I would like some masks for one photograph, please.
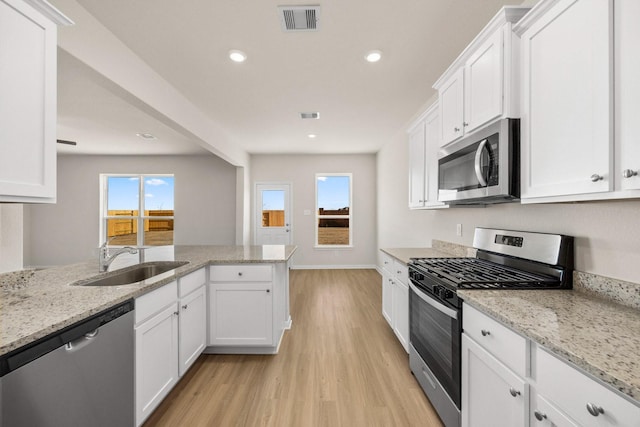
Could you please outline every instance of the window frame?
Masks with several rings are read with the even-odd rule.
[[[99,215],[100,219],[99,224],[99,246],[109,241],[108,232],[108,220],[117,219],[129,219],[136,220],[137,226],[136,247],[142,248],[155,246],[144,244],[145,233],[144,224],[146,220],[160,219],[167,220],[175,220],[175,174],[161,173],[154,174],[127,173],[102,173],[99,175],[100,181],[100,200]],[[124,215],[108,215],[108,180],[113,177],[118,178],[138,178],[138,210],[139,214],[130,216]],[[144,215],[146,205],[145,188],[145,180],[151,178],[157,178],[170,177],[174,179],[174,207],[172,216],[156,216]],[[125,245],[110,245],[109,246],[121,247]],[[173,239],[175,245],[175,233]],[[175,226],[173,231],[175,232]]]
[[[319,249],[348,249],[354,247],[353,240],[353,173],[333,173],[316,173],[314,186],[315,188],[315,218],[314,231],[315,235],[314,248]],[[349,215],[319,215],[318,190],[319,177],[349,177]],[[321,217],[323,219],[348,219],[349,223],[349,244],[321,244],[318,242],[319,234],[319,225]]]

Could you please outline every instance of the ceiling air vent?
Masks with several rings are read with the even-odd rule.
[[[320,6],[316,5],[317,6],[278,6],[281,24],[283,31],[288,32],[311,31],[317,31],[319,22]]]
[[[301,119],[319,119],[319,112],[301,112],[300,115]]]

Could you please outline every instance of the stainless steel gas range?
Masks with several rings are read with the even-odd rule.
[[[410,289],[409,303],[410,351],[410,368],[446,427],[460,426],[461,372],[460,366],[461,358],[460,348],[462,328],[462,301],[457,294],[457,289],[570,289],[572,285],[573,259],[573,237],[563,235],[482,228],[476,228],[473,245],[477,250],[476,258],[434,258],[412,259],[409,265]]]

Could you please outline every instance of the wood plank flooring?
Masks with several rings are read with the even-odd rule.
[[[290,278],[292,329],[285,333],[278,355],[266,356],[231,355],[202,355],[191,369],[147,421],[144,426],[413,426],[439,427],[443,426],[409,369],[407,355],[381,314],[381,277],[375,270],[292,270]]]

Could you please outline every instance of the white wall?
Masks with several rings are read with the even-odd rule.
[[[23,224],[22,220],[23,212],[23,204],[0,204],[0,273],[22,269],[23,259]]]
[[[564,204],[522,205],[515,203],[496,205],[485,208],[457,208],[433,211],[412,211],[408,209],[407,181],[408,177],[408,143],[405,133],[400,133],[377,154],[378,180],[378,221],[377,226],[379,247],[419,247],[430,246],[432,238],[471,246],[474,228],[479,226],[486,227],[558,233],[576,236],[575,260],[577,270],[633,282],[640,282],[640,205],[640,200]],[[457,237],[455,232],[458,222],[463,228],[463,237]]]
[[[25,231],[25,253],[24,264],[34,266],[49,266],[84,261],[95,256],[95,250],[99,245],[99,173],[171,173],[175,175],[175,219],[174,244],[187,244],[234,245],[236,240],[236,167],[213,155],[193,156],[58,156],[58,195],[56,205],[25,205],[24,227]]]
[[[251,174],[252,192],[255,192],[255,182],[292,182],[292,219],[294,243],[298,247],[293,259],[293,267],[369,267],[375,265],[377,256],[375,235],[376,221],[376,158],[375,154],[343,155],[251,155]],[[328,250],[314,248],[315,238],[315,173],[353,173],[353,248]],[[312,215],[304,215],[304,210],[309,210]],[[252,193],[252,206],[255,201]]]

